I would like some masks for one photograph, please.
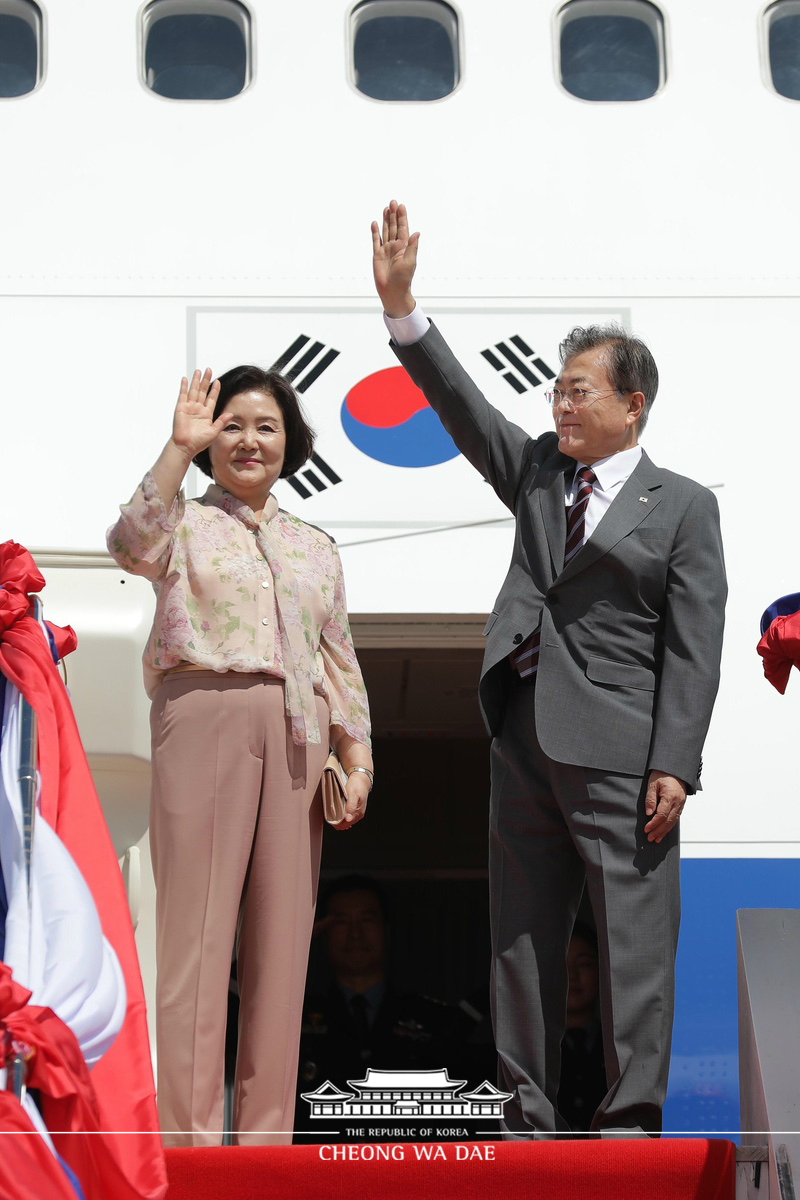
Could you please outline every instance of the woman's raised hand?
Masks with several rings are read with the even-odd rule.
[[[173,419],[172,442],[191,459],[211,444],[229,419],[229,414],[225,411],[215,421],[213,415],[220,388],[219,380],[212,383],[212,371],[208,368],[201,374],[199,369],[195,371],[190,382],[186,377],[182,378],[179,395]]]
[[[371,226],[373,246],[373,273],[377,291],[388,317],[403,317],[413,311],[416,303],[410,289],[416,267],[419,233],[410,234],[406,207],[393,199],[384,210],[382,228],[374,220]]]

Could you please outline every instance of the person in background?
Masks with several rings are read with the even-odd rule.
[[[388,977],[389,913],[387,898],[380,884],[369,875],[351,874],[335,880],[325,892],[319,906],[320,916],[315,932],[323,937],[332,979],[326,994],[306,998],[300,1052],[296,1129],[309,1130],[308,1106],[301,1096],[329,1080],[342,1088],[351,1079],[363,1079],[369,1066],[384,1070],[437,1069],[447,1065],[454,1079],[464,1063],[467,1041],[475,1022],[458,1007],[397,988]],[[321,1140],[313,1136],[295,1135],[295,1142]]]
[[[558,1097],[558,1110],[573,1131],[587,1131],[596,1110],[605,1096],[607,1088],[599,1010],[599,970],[596,934],[590,926],[578,920],[574,927],[567,954],[568,982],[566,1028],[561,1047],[561,1076]]]
[[[314,440],[290,383],[276,372],[241,365],[212,382],[210,370],[182,380],[170,438],[106,538],[110,552],[122,569],[149,578],[156,591],[155,621],[144,653],[145,684],[152,701],[152,795],[150,837],[157,894],[157,997],[158,1107],[167,1145],[219,1145],[223,1126],[223,1065],[229,970],[238,924],[239,1033],[233,1121],[234,1140],[243,1145],[290,1142],[304,985],[316,898],[323,819],[318,785],[331,742],[348,774],[346,815],[339,829],[351,830],[364,814],[373,779],[367,698],[349,630],[340,557],[331,537],[280,508],[272,490],[278,480],[297,471],[310,455]],[[179,488],[192,461],[214,481],[202,497],[186,501]]]

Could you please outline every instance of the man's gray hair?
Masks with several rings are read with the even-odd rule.
[[[560,344],[559,353],[561,364],[587,351],[602,347],[608,347],[607,366],[611,384],[619,393],[642,392],[645,400],[639,423],[639,430],[644,430],[658,387],[658,371],[653,356],[643,341],[629,333],[620,325],[613,323],[605,325],[593,325],[586,327],[574,327]]]

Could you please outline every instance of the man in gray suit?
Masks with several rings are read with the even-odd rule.
[[[393,201],[384,213],[382,229],[373,222],[374,275],[396,354],[459,447],[517,518],[511,565],[487,625],[480,699],[491,742],[490,882],[493,948],[492,999],[501,1088],[514,1093],[504,1118],[510,1135],[550,1135],[568,1130],[556,1107],[567,992],[566,951],[584,885],[588,888],[598,932],[604,1049],[609,1089],[593,1120],[592,1129],[608,1136],[658,1134],[668,1075],[674,996],[674,965],[680,913],[678,820],[686,798],[699,787],[701,752],[718,686],[726,588],[717,504],[713,494],[693,481],[655,466],[637,443],[659,383],[656,366],[646,346],[617,326],[572,330],[560,347],[562,368],[551,392],[555,430],[534,439],[491,407],[412,298],[418,234],[410,235],[405,207]]]

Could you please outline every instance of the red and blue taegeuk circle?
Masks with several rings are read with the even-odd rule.
[[[412,468],[437,465],[456,457],[459,452],[420,390],[413,383],[402,367],[393,367],[373,373],[355,384],[345,397],[341,411],[342,426],[351,443],[370,458],[389,465]]]

